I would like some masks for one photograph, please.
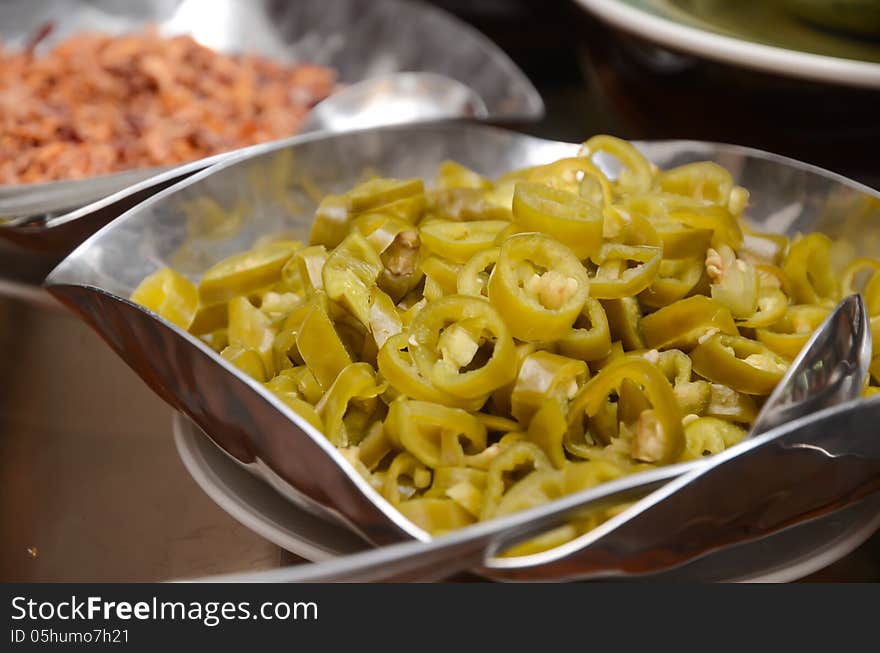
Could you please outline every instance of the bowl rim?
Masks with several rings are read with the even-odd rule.
[[[548,146],[577,147],[578,143],[542,138],[508,129],[479,123],[439,121],[429,123],[383,126],[337,133],[321,132],[305,134],[252,147],[246,152],[239,152],[164,189],[128,210],[93,234],[69,254],[51,271],[42,284],[50,293],[63,300],[53,289],[74,286],[99,294],[139,312],[160,323],[206,355],[227,372],[253,390],[258,396],[291,421],[334,461],[340,470],[389,522],[411,538],[427,542],[433,538],[430,534],[412,522],[373,487],[324,435],[257,381],[226,360],[199,338],[180,328],[156,313],[112,291],[92,284],[64,279],[66,269],[108,232],[145,209],[184,189],[237,164],[291,147],[315,141],[350,138],[355,136],[383,132],[437,131],[441,133],[455,130],[474,131],[511,135]],[[688,139],[631,140],[636,147],[670,145],[685,146],[697,152],[702,148],[719,150],[774,162],[818,175],[880,200],[879,191],[829,170],[785,156],[746,146]],[[330,517],[340,519],[361,535],[360,528],[337,512],[334,507],[321,504],[320,508]]]
[[[736,38],[712,32],[678,22],[666,17],[655,15],[622,0],[574,0],[584,8],[617,28],[678,51],[683,51],[725,63],[812,81],[872,89],[880,89],[880,63],[810,53]]]

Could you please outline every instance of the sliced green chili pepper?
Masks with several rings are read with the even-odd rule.
[[[717,249],[711,248],[707,251],[706,264],[706,270],[713,282],[710,287],[712,299],[729,309],[735,318],[745,318],[754,314],[758,307],[759,285],[758,272],[752,264],[736,257],[735,253],[729,246],[723,245]]]
[[[332,248],[336,246],[345,238],[349,231],[351,216],[348,198],[343,195],[327,195],[320,201],[313,218],[309,241],[311,245]]]
[[[491,220],[497,220],[509,222],[512,218],[509,200],[506,204],[494,202],[491,189],[459,188],[448,188],[431,191],[428,196],[428,210],[425,220],[432,219],[460,222]]]
[[[228,345],[228,335],[227,330],[225,327],[212,332],[200,335],[200,339],[204,342],[216,352],[219,353]]]
[[[658,352],[655,358],[649,351],[644,357],[651,362],[655,361],[666,376],[673,384],[673,392],[684,414],[703,414],[711,401],[711,384],[703,380],[692,381],[692,362],[690,357],[679,350],[673,349],[662,352]]]
[[[654,171],[653,167],[641,153],[631,144],[621,139],[605,135],[599,135],[591,138],[582,145],[580,155],[592,158],[596,153],[601,152],[613,156],[624,166],[615,182],[621,193],[628,194],[647,192],[651,188]]]
[[[720,332],[731,335],[738,335],[738,331],[729,310],[711,299],[701,294],[678,301],[643,317],[640,324],[645,346],[656,349],[680,349],[687,351],[693,348],[701,338],[708,334]]]
[[[483,494],[486,484],[487,471],[462,467],[440,467],[435,470],[431,487],[425,492],[424,497],[448,497],[452,499],[475,517],[479,517],[483,502]]]
[[[497,262],[488,283],[489,298],[509,326],[513,335],[521,340],[534,341],[555,340],[567,334],[584,305],[589,294],[589,281],[585,270],[573,253],[561,243],[541,234],[521,234],[511,237],[502,245]]]
[[[431,256],[422,261],[421,266],[426,278],[426,288],[429,281],[436,286],[439,291],[437,297],[448,294],[456,294],[457,290],[457,281],[460,270],[462,266],[440,257],[436,256]],[[431,301],[431,297],[427,297]]]
[[[759,289],[757,304],[757,310],[750,316],[738,322],[740,327],[753,328],[768,327],[780,321],[783,317],[788,307],[788,299],[782,291],[777,288],[763,286]]]
[[[528,182],[519,182],[516,186],[512,202],[514,220],[519,226],[527,231],[542,232],[567,245],[579,259],[585,259],[597,253],[601,244],[603,228],[603,215],[600,207],[572,193],[543,184]]]
[[[240,295],[245,295],[275,283],[281,279],[281,271],[285,264],[301,246],[299,242],[277,241],[267,245],[228,257],[214,265],[205,272],[198,287],[199,299],[202,304],[207,305],[224,302]]]
[[[870,315],[875,315],[880,314],[880,271],[873,274],[865,286],[863,293],[867,309]]]
[[[511,412],[514,418],[525,427],[542,405],[552,401],[564,404],[570,400],[589,376],[587,365],[582,361],[544,351],[536,351],[525,358],[521,365],[511,396]]]
[[[369,213],[360,216],[353,221],[352,233],[357,232],[363,236],[376,252],[380,254],[386,250],[402,232],[413,230],[413,225],[404,219],[384,213]]]
[[[257,351],[237,345],[229,345],[220,352],[220,355],[240,369],[248,375],[261,382],[265,382],[268,378],[263,362],[262,358]]]
[[[421,497],[402,502],[397,508],[405,517],[419,527],[435,536],[464,527],[476,521],[474,517],[453,500],[442,498],[429,498]]]
[[[299,398],[296,394],[283,392],[273,392],[281,401],[320,432],[324,433],[324,426],[322,421],[315,409],[310,403]]]
[[[495,390],[491,396],[491,404],[494,411],[506,414],[510,414],[511,408],[511,396],[515,383],[516,377],[508,383]],[[534,343],[520,343],[515,345],[515,367],[517,376],[524,360],[530,355],[538,350],[538,345]]]
[[[685,427],[685,449],[681,460],[693,460],[718,453],[740,442],[745,436],[745,430],[734,424],[720,419],[709,417],[702,417],[689,421]]]
[[[619,243],[609,242],[602,245],[594,260],[598,267],[590,278],[590,292],[592,296],[601,299],[617,299],[634,296],[649,287],[657,276],[662,258],[662,249],[658,247],[625,245]]]
[[[712,382],[710,386],[710,400],[704,414],[708,417],[715,417],[729,421],[745,424],[751,424],[757,416],[757,407],[754,400],[751,396],[737,392],[729,387]]]
[[[488,394],[471,399],[464,399],[442,391],[432,385],[430,381],[423,376],[409,354],[408,334],[401,333],[388,338],[377,354],[377,367],[382,376],[403,396],[418,400],[427,401],[467,410],[479,410],[485,402]]]
[[[841,281],[842,294],[847,295],[854,294],[861,291],[864,291],[869,282],[880,272],[880,260],[864,257],[860,257],[853,260],[844,270]],[[857,278],[861,276],[865,277],[863,283],[859,283]]]
[[[295,272],[287,269],[292,267],[296,270],[295,274],[299,276],[307,296],[312,297],[318,292],[323,290],[323,282],[322,271],[328,256],[326,248],[321,245],[304,248],[296,252],[285,266],[286,276],[291,278]]]
[[[639,324],[641,317],[641,312],[638,300],[634,297],[627,296],[617,299],[603,300],[601,303],[605,313],[609,327],[611,339],[620,341],[626,350],[639,350],[645,347],[639,328]]]
[[[322,268],[322,277],[324,289],[330,299],[338,302],[363,324],[368,326],[370,319],[370,292],[383,268],[382,261],[364,237],[354,231],[349,235],[331,252]]]
[[[158,270],[143,280],[131,295],[131,300],[153,311],[171,322],[184,329],[189,329],[195,318],[199,305],[198,289],[189,279],[169,268],[165,267]],[[202,333],[210,329],[205,329]]]
[[[798,304],[820,304],[824,302],[836,302],[840,295],[840,287],[839,282],[832,268],[830,258],[832,242],[828,236],[818,233],[813,233],[802,237],[791,244],[783,265],[783,269],[790,283],[794,302]]]
[[[695,205],[687,208],[677,208],[668,212],[668,219],[673,222],[677,222],[698,229],[711,229],[713,233],[710,243],[711,247],[718,248],[725,244],[736,251],[743,245],[743,233],[736,219],[726,208],[715,205]]]
[[[794,359],[809,339],[812,334],[826,318],[830,310],[824,306],[806,305],[800,306],[789,306],[780,320],[766,328],[756,328],[755,333],[757,340],[779,355],[789,359]]]
[[[657,276],[648,288],[639,294],[639,301],[647,307],[658,308],[668,305],[685,297],[692,292],[700,280],[704,270],[702,261],[695,259],[682,259],[678,260],[663,258],[660,264]]]
[[[488,189],[492,187],[492,183],[490,180],[476,172],[454,161],[446,160],[439,165],[437,181],[440,188],[448,188]]]
[[[402,332],[402,322],[399,312],[392,299],[385,293],[377,287],[373,287],[370,292],[369,327],[377,348],[381,349],[390,337]]]
[[[473,398],[484,396],[513,380],[516,374],[514,344],[506,325],[494,307],[486,300],[460,295],[450,295],[428,304],[415,317],[410,328],[410,341],[412,356],[422,374],[439,389],[462,398]]]
[[[565,451],[563,447],[563,440],[568,430],[568,425],[563,406],[558,401],[546,401],[538,409],[530,419],[528,430],[528,440],[540,446],[556,469],[562,469],[566,462]]]
[[[463,222],[433,220],[429,222],[423,222],[420,226],[420,237],[424,246],[433,253],[459,264],[465,263],[474,255],[492,245],[498,233],[510,224],[509,222],[498,220],[486,220]]]
[[[489,465],[481,519],[487,519],[495,516],[499,506],[505,494],[516,481],[524,478],[536,471],[552,470],[552,464],[540,447],[534,443],[519,441],[511,444],[500,452]]]
[[[460,268],[456,282],[458,294],[482,297],[488,297],[488,281],[492,271],[498,259],[500,248],[492,247],[476,254],[465,264]]]
[[[696,162],[663,171],[658,174],[657,181],[661,189],[665,192],[686,196],[698,201],[707,201],[725,206],[727,205],[734,185],[732,177],[727,170],[712,162]]]
[[[651,409],[643,411],[639,417],[632,446],[632,457],[646,462],[666,463],[676,460],[684,446],[684,439],[681,420],[682,416],[671,385],[659,369],[640,356],[625,355],[610,362],[589,381],[584,386],[572,401],[569,413],[569,424],[582,419],[584,415],[591,417],[597,414],[611,392],[617,393],[625,379],[637,383],[651,404]]]
[[[467,455],[477,454],[486,448],[487,429],[474,417],[464,410],[416,400],[399,399],[391,403],[385,422],[385,430],[392,442],[410,453],[423,463],[432,468],[448,466],[464,466]]]
[[[377,398],[385,389],[385,385],[377,381],[373,368],[367,363],[358,362],[350,364],[341,370],[314,408],[323,421],[325,435],[335,446],[344,447],[355,445],[363,439],[380,403]]]
[[[322,388],[328,389],[342,370],[352,362],[350,356],[320,301],[313,300],[309,311],[305,316],[296,337],[296,345],[300,355]]]
[[[563,478],[561,472],[557,470],[541,470],[532,473],[515,484],[504,494],[494,512],[494,517],[498,517],[534,507],[559,498],[563,495],[562,482]]]
[[[738,252],[739,256],[757,265],[777,266],[782,260],[789,247],[789,238],[782,235],[763,233],[758,233],[751,231],[746,228],[742,245]]]
[[[417,178],[406,179],[378,178],[364,182],[347,193],[348,204],[352,212],[357,213],[377,210],[398,201],[420,196],[424,196],[424,184],[422,180]]]
[[[418,461],[415,457],[406,452],[400,452],[392,461],[385,475],[382,493],[393,505],[399,505],[404,498],[409,499],[418,491],[426,488],[430,485],[432,475],[431,470]]]
[[[230,345],[235,345],[255,351],[259,354],[264,366],[265,374],[269,377],[274,376],[275,366],[273,345],[276,337],[276,330],[272,328],[270,319],[244,297],[239,296],[228,302],[228,338]]]
[[[604,308],[598,300],[591,297],[586,302],[583,309],[576,319],[570,331],[557,342],[558,351],[562,355],[586,361],[595,361],[610,355],[612,342],[609,324]]]
[[[376,421],[370,428],[367,434],[357,446],[357,450],[358,458],[368,470],[374,470],[381,462],[393,449],[393,445],[384,430],[384,426],[382,422]]]
[[[520,424],[516,421],[502,416],[478,412],[473,415],[486,427],[488,432],[503,433],[507,433],[520,430]]]
[[[378,286],[396,301],[400,301],[410,292],[416,288],[423,277],[419,264],[421,253],[421,244],[417,229],[400,232],[386,249],[380,255],[384,268],[378,280]]]
[[[673,260],[682,259],[691,260],[696,259],[700,261],[704,260],[713,236],[713,230],[708,228],[695,228],[682,223],[665,220],[656,220],[653,224],[662,243],[664,258]]]
[[[782,378],[788,366],[787,361],[761,343],[746,338],[718,333],[710,337],[691,351],[690,355],[693,362],[694,371],[711,381],[725,385],[739,392],[755,395],[768,395]]]
[[[541,183],[574,193],[598,206],[609,205],[613,202],[613,191],[610,181],[600,169],[589,159],[583,156],[564,158],[551,163],[535,167],[529,171],[528,176],[529,181]]]

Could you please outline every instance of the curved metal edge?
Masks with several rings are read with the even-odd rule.
[[[341,138],[372,132],[398,132],[405,134],[412,130],[438,130],[442,131],[467,130],[494,132],[501,134],[516,134],[518,138],[549,145],[566,143],[520,134],[504,128],[468,122],[450,121],[439,121],[405,125],[398,125],[336,133],[315,132],[293,136],[289,138],[262,144],[220,155],[220,160],[210,167],[198,169],[182,179],[170,184],[157,193],[149,195],[146,199],[132,206],[90,235],[63,259],[49,274],[44,281],[44,286],[48,288],[55,284],[64,284],[74,280],[65,280],[64,276],[71,262],[116,223],[123,221],[135,211],[139,211],[156,203],[178,191],[192,185],[209,176],[245,160],[258,157],[301,144],[319,140]],[[174,177],[170,171],[159,176],[164,180]],[[132,190],[150,185],[152,180],[146,180]],[[129,191],[121,191],[121,195],[128,195]]]
[[[438,7],[419,0],[410,0],[410,4],[416,5],[428,13],[437,15],[456,23],[456,28],[462,32],[470,35],[476,43],[480,44],[506,72],[512,81],[521,89],[525,105],[525,111],[490,115],[488,120],[501,120],[515,122],[527,122],[538,121],[545,116],[546,108],[542,97],[532,82],[503,49],[477,28],[458,18],[449,12]]]
[[[714,456],[703,465],[670,481],[643,499],[597,527],[575,539],[551,550],[517,558],[486,558],[480,573],[497,580],[548,580],[546,575],[534,576],[534,569],[550,570],[551,577],[568,577],[575,566],[580,567],[580,573],[601,572],[603,577],[613,578],[618,575],[633,575],[632,571],[625,568],[629,563],[619,555],[612,556],[604,547],[607,537],[618,532],[637,518],[701,477],[711,473],[725,462],[744,459],[745,455],[782,442],[785,437],[802,429],[816,428],[859,416],[867,423],[875,422],[880,414],[880,396],[849,401],[791,421],[754,438],[748,439]],[[678,568],[722,550],[762,539],[755,535],[743,535],[741,539],[721,547],[716,546],[658,570],[653,568],[640,574],[646,576],[662,571]],[[488,556],[521,539],[514,533],[509,537],[499,538],[487,552]],[[798,524],[781,526],[767,537],[825,517],[827,513],[808,515]],[[867,498],[861,495],[842,505],[836,506],[836,510],[844,509]],[[578,564],[565,560],[571,555],[579,555]],[[875,442],[872,447],[880,452],[880,445]],[[637,547],[639,543],[629,542],[630,547]]]
[[[0,225],[0,235],[17,244],[31,249],[58,250],[81,244],[105,225],[160,191],[208,168],[222,169],[222,165],[329,135],[318,132],[296,135],[288,138],[243,148],[179,166],[149,178],[91,204],[48,220],[46,224],[35,227],[27,225]],[[648,153],[655,147],[673,146],[710,147],[764,159],[823,176],[860,192],[880,198],[880,191],[827,169],[802,161],[756,148],[727,143],[681,139],[658,141],[635,141],[636,146]],[[430,128],[442,123],[434,122],[403,126],[411,128],[422,127]],[[500,128],[476,124],[476,128],[495,129]],[[377,129],[402,129],[397,125]],[[460,125],[459,121],[447,121],[452,125]],[[368,130],[355,130],[350,134]]]
[[[208,446],[260,483],[261,488],[267,484],[260,474],[230,455],[199,429],[197,425],[181,413],[175,413],[172,418],[172,427],[175,447],[184,466],[197,485],[222,509],[234,519],[249,529],[283,549],[313,562],[328,560],[347,553],[328,543],[315,538],[298,537],[283,523],[264,511],[258,510],[229,486],[228,480],[210,463],[197,443],[197,439],[203,439]],[[315,518],[321,520],[320,527],[322,531],[334,528],[324,516]],[[277,499],[287,507],[289,497],[279,495]],[[266,488],[267,493],[277,494],[276,488]],[[349,526],[345,525],[345,534],[349,534]]]
[[[278,501],[281,514],[277,516],[261,506],[262,501],[242,498],[236,488],[236,479],[254,476],[251,471],[218,447],[186,417],[178,413],[173,418],[175,444],[183,463],[197,484],[224,510],[232,517],[261,536],[282,548],[313,562],[319,562],[363,551],[364,547],[357,543],[350,547],[339,547],[334,524],[322,523],[317,532],[302,532],[301,520],[311,516],[301,514],[286,505],[287,498],[281,496],[261,478],[254,477],[268,502]],[[847,556],[865,542],[880,526],[880,502],[876,502],[878,509],[871,519],[855,521],[841,532],[840,537],[821,549],[798,557],[790,563],[775,566],[755,573],[713,579],[724,582],[751,583],[783,583],[792,582],[814,573]],[[217,464],[226,461],[235,468],[225,473],[217,468]],[[678,575],[663,578],[678,580]],[[482,575],[487,581],[493,578]],[[865,509],[859,505],[860,514]]]
[[[872,518],[856,528],[851,532],[844,532],[838,540],[832,543],[815,555],[806,556],[791,565],[771,570],[754,575],[748,575],[735,580],[739,583],[787,583],[799,580],[823,569],[853,552],[877,532],[880,527],[880,509]]]
[[[427,541],[429,536],[405,518],[366,481],[325,437],[258,383],[230,364],[193,336],[184,333],[156,314],[133,303],[94,287],[58,284],[50,287],[49,292],[88,323],[126,363],[169,405],[188,416],[231,456],[245,464],[273,460],[272,471],[282,478],[308,479],[312,483],[295,489],[371,541],[380,544],[411,539]],[[175,391],[188,397],[186,407],[176,400]],[[230,428],[230,424],[246,424],[247,429]]]
[[[812,81],[874,89],[880,88],[880,65],[867,62],[807,53],[735,38],[702,30],[651,14],[635,7],[627,6],[616,0],[576,0],[584,9],[593,13],[606,22],[621,30],[664,45],[674,50],[687,52],[733,65]]]
[[[397,132],[403,135],[412,130],[469,130],[513,134],[522,139],[545,145],[577,145],[569,143],[522,134],[500,127],[484,124],[453,121],[441,121],[407,125],[398,125],[330,134],[319,132],[298,135],[277,141],[257,145],[217,156],[218,161],[210,167],[202,168],[195,162],[181,167],[187,176],[177,181],[174,171],[169,171],[117,194],[117,201],[125,200],[131,195],[154,184],[167,184],[157,193],[148,195],[146,199],[133,205],[91,234],[72,251],[47,276],[44,283],[47,287],[55,283],[64,283],[65,264],[87,249],[91,242],[99,238],[112,222],[123,220],[135,209],[142,209],[155,203],[174,192],[196,183],[209,175],[227,168],[241,161],[312,141],[352,136],[368,132]],[[728,143],[680,139],[633,142],[650,159],[655,151],[670,147],[688,147],[695,150],[716,148],[720,150],[771,161],[826,178],[859,192],[880,199],[880,191],[827,169],[795,159],[756,148]]]

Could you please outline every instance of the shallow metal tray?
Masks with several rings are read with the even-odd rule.
[[[336,68],[341,83],[351,83],[385,73],[400,71],[432,71],[462,81],[480,95],[486,106],[489,120],[500,122],[536,120],[545,112],[539,93],[514,63],[493,43],[474,28],[438,8],[412,0],[160,0],[121,3],[110,0],[6,0],[0,4],[0,40],[7,47],[22,47],[38,27],[52,21],[56,28],[39,47],[44,48],[84,29],[123,34],[154,23],[163,34],[189,34],[203,44],[223,52],[253,52],[282,60],[304,60]],[[126,171],[84,179],[0,186],[0,234],[26,246],[64,245],[77,230],[71,228],[71,212],[146,179],[169,168],[151,168]],[[51,225],[3,226],[2,220],[22,216],[63,217]],[[189,172],[219,159],[221,154],[188,166]],[[109,208],[116,216],[131,204]],[[113,217],[104,211],[99,224]],[[58,229],[59,233],[46,235],[50,228]]]
[[[352,187],[368,169],[383,175],[433,177],[438,162],[449,157],[492,177],[513,168],[544,163],[576,153],[578,145],[539,139],[486,126],[446,124],[398,127],[330,135],[306,136],[264,147],[262,153],[235,158],[197,174],[135,207],[78,248],[46,279],[49,290],[88,321],[146,382],[172,405],[188,415],[224,449],[241,462],[263,468],[268,481],[282,480],[306,506],[346,523],[375,543],[430,536],[407,520],[365,482],[325,438],[270,393],[197,339],[125,299],[144,277],[166,263],[195,279],[217,260],[248,247],[261,235],[283,232],[306,239],[316,201],[309,188],[332,194]],[[836,175],[783,157],[741,147],[688,141],[657,141],[637,144],[654,163],[664,168],[697,160],[713,160],[731,171],[736,181],[751,190],[750,218],[771,231],[792,233],[814,229],[845,237],[865,252],[880,252],[880,193]],[[219,232],[203,219],[206,212],[227,218],[216,222]]]

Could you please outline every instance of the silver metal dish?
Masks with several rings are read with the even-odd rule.
[[[150,0],[121,3],[108,0],[10,0],[0,3],[0,39],[6,47],[22,47],[33,32],[51,20],[56,28],[39,47],[46,47],[83,29],[118,34],[155,24],[162,34],[190,34],[201,43],[222,52],[253,52],[282,60],[305,60],[335,68],[343,84],[397,71],[421,71],[438,73],[465,83],[482,98],[491,121],[526,121],[541,118],[544,110],[540,96],[518,67],[484,35],[446,12],[420,2],[405,0],[298,0],[289,3],[272,0]],[[0,186],[0,218],[41,215],[61,216],[151,177],[169,168],[135,169],[86,179]],[[0,235],[6,235],[25,245],[44,236],[42,227],[4,228],[0,219]],[[222,158],[223,154],[186,165],[190,172]],[[65,241],[65,233],[53,234],[53,242]],[[73,218],[59,221],[59,228],[70,223]]]
[[[323,193],[340,192],[354,185],[368,169],[387,176],[421,176],[431,180],[440,161],[449,157],[492,177],[512,168],[544,163],[576,153],[578,145],[539,139],[486,126],[445,124],[397,127],[333,135],[306,136],[262,147],[258,153],[237,156],[166,189],[124,214],[74,251],[47,279],[48,290],[87,320],[145,381],[168,402],[194,420],[215,442],[241,463],[265,468],[267,479],[280,479],[304,504],[351,527],[376,544],[412,539],[429,540],[429,535],[403,517],[359,476],[327,440],[263,388],[197,339],[125,299],[144,277],[166,263],[195,278],[219,259],[248,247],[261,235],[283,232],[299,238],[307,237],[316,200],[308,191],[317,187]],[[730,170],[736,181],[752,191],[749,219],[777,233],[818,230],[852,241],[855,254],[880,252],[880,193],[834,174],[782,157],[740,147],[688,141],[662,141],[636,143],[656,165],[663,167],[710,159]]]
[[[201,489],[233,518],[276,545],[312,562],[323,561],[368,550],[369,545],[344,528],[316,518],[310,513],[299,508],[266,484],[262,474],[236,463],[190,420],[176,413],[173,420],[174,441],[183,464]],[[791,582],[809,575],[845,557],[870,538],[880,525],[880,494],[870,499],[823,518],[817,519],[758,541],[725,549],[672,570],[647,576],[612,578],[617,581],[716,582],[745,582],[772,583]]]

